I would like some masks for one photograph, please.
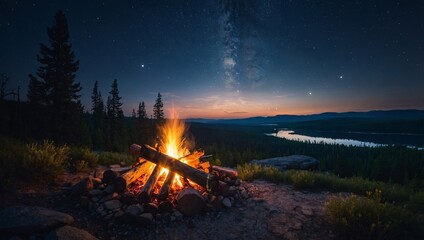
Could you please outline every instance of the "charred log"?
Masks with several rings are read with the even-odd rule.
[[[168,196],[169,192],[170,187],[171,188],[173,181],[175,177],[175,173],[171,172],[169,172],[161,188],[157,197],[159,201],[160,199],[161,201],[165,200]]]
[[[142,160],[139,165],[136,166],[127,172],[116,178],[115,178],[113,182],[115,187],[115,191],[119,192],[119,193],[124,191],[127,187],[130,184],[136,180],[144,174],[148,173],[148,171],[152,165],[152,163],[148,161],[144,160]]]
[[[151,194],[152,194],[153,190],[154,187],[159,177],[161,168],[159,165],[156,165],[154,169],[148,179],[146,183],[143,187],[139,195],[139,200],[141,203],[145,203],[149,202]]]

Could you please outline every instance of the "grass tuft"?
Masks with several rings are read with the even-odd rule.
[[[328,199],[325,205],[325,212],[328,217],[330,223],[338,231],[347,236],[359,239],[422,239],[424,232],[421,226],[424,222],[423,215],[415,215],[410,210],[387,203],[381,202],[381,190],[376,190],[373,192],[369,192],[367,197],[361,197],[356,195],[352,195],[348,197],[332,197]]]
[[[25,150],[22,161],[23,174],[24,173],[26,174],[23,177],[29,180],[36,181],[50,181],[56,178],[59,174],[63,173],[65,165],[67,164],[68,156],[70,149],[66,145],[62,146],[55,146],[54,142],[46,140],[40,144],[34,143],[26,145]]]

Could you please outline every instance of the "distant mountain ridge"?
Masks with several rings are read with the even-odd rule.
[[[274,124],[296,122],[333,119],[346,118],[378,119],[389,120],[413,120],[424,119],[424,110],[408,109],[410,110],[376,110],[365,112],[343,112],[339,113],[335,112],[327,112],[318,114],[304,115],[280,115],[264,117],[254,117],[239,119],[220,119],[216,120],[212,119],[204,119],[198,118],[186,119],[186,121],[191,122],[225,124],[257,125],[264,124]]]

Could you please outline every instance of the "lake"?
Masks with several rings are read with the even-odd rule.
[[[336,144],[348,146],[375,147],[393,145],[405,145],[412,148],[424,149],[424,135],[418,134],[397,134],[375,133],[342,132],[335,132],[303,130],[298,130],[294,131],[289,129],[283,129],[269,135],[282,138],[293,141],[317,143]]]

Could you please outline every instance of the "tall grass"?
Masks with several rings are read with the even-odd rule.
[[[248,181],[260,178],[274,182],[279,182],[293,184],[294,188],[298,189],[313,190],[325,190],[337,192],[349,192],[365,196],[369,192],[377,189],[381,189],[381,201],[386,202],[393,203],[398,205],[405,204],[412,210],[424,213],[424,192],[415,190],[406,186],[404,186],[376,181],[372,181],[358,177],[346,178],[341,178],[337,176],[320,172],[300,171],[291,170],[282,172],[273,167],[266,167],[255,164],[244,164],[237,167],[238,173],[240,178]]]
[[[369,193],[367,197],[361,197],[356,195],[352,195],[348,197],[332,197],[328,199],[325,205],[325,212],[331,225],[339,232],[350,238],[363,239],[423,239],[424,235],[424,216],[419,214],[415,214],[411,211],[405,208],[397,206],[381,201],[381,190],[375,190],[374,193]]]

